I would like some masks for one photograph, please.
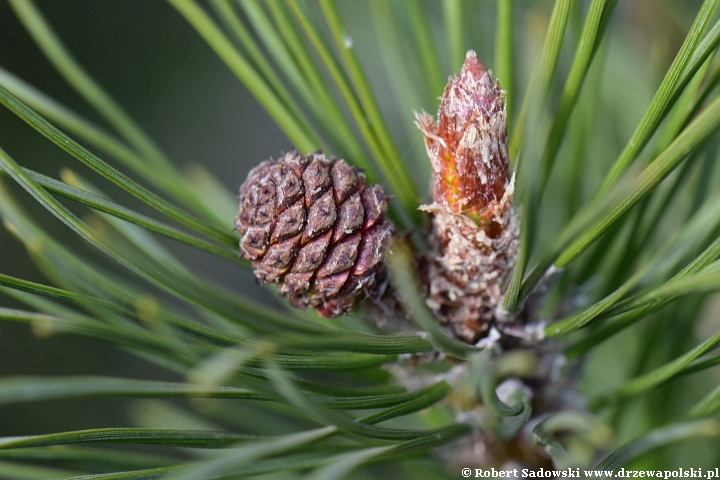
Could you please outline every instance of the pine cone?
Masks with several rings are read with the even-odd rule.
[[[243,236],[240,245],[241,253],[252,262],[255,275],[264,284],[276,281],[280,294],[287,297],[292,305],[302,308],[313,307],[323,316],[336,317],[350,311],[362,296],[380,297],[387,285],[386,275],[382,261],[391,241],[394,226],[385,217],[387,206],[386,197],[380,185],[366,185],[364,175],[341,159],[329,158],[320,152],[304,156],[293,150],[278,160],[268,160],[253,169],[240,189],[240,209],[235,225]]]
[[[432,252],[424,258],[423,267],[428,296],[427,302],[442,322],[450,325],[458,337],[472,344],[493,325],[498,325],[496,311],[508,282],[517,252],[518,224],[512,205],[515,178],[510,178],[507,145],[505,102],[503,92],[474,52],[469,50],[459,75],[448,82],[441,99],[437,122],[425,112],[417,116],[417,125],[423,133],[433,172],[433,204],[420,207],[433,214]]]

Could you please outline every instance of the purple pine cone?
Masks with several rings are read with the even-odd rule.
[[[243,256],[251,260],[256,277],[264,284],[276,281],[280,293],[294,306],[302,308],[313,307],[323,316],[336,317],[349,312],[361,298],[367,296],[379,298],[387,284],[383,261],[394,230],[392,223],[384,217],[387,210],[386,196],[379,185],[366,185],[364,174],[341,159],[330,158],[319,152],[304,156],[293,150],[277,160],[267,160],[251,170],[240,189],[240,210],[234,224],[243,236],[239,246]]]

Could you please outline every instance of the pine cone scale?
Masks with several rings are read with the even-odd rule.
[[[275,242],[297,234],[301,232],[305,226],[306,220],[306,212],[302,202],[296,202],[295,204],[288,208],[280,214],[274,227],[271,239],[271,242]]]
[[[345,235],[351,234],[364,225],[365,210],[362,204],[361,198],[359,194],[355,193],[344,201],[339,208],[338,220],[333,236],[333,241],[337,241]]]
[[[337,214],[332,192],[327,192],[321,197],[309,206],[307,227],[303,236],[304,244],[317,235],[326,231],[335,224],[337,218]]]
[[[331,173],[333,184],[333,189],[336,203],[344,203],[352,193],[364,186],[364,179],[361,183],[353,168],[345,162],[336,162],[331,169]]]
[[[373,226],[379,219],[384,218],[384,216],[387,211],[387,199],[381,187],[377,185],[372,185],[363,192],[361,197],[365,215],[365,220],[362,228],[367,229]]]
[[[318,197],[328,189],[330,183],[329,170],[316,159],[305,169],[302,176],[305,189],[305,194],[306,206],[311,207],[315,202]]]
[[[358,249],[361,239],[360,233],[349,237],[341,242],[336,244],[327,255],[325,261],[322,266],[318,269],[317,274],[318,278],[326,277],[350,269],[354,264],[358,254]]]
[[[322,278],[318,277],[316,280],[316,286],[319,296],[326,298],[331,297],[340,291],[347,281],[350,274],[349,270],[340,273]]]
[[[354,275],[362,275],[369,271],[381,262],[385,253],[389,247],[392,237],[387,221],[373,226],[368,230],[368,234],[364,238],[360,248],[360,252],[353,271]]]
[[[245,256],[251,260],[256,260],[266,252],[267,248],[267,238],[269,235],[268,229],[260,227],[253,227],[248,229],[241,242],[241,248],[243,251]]]
[[[292,269],[293,272],[300,273],[308,273],[313,272],[319,268],[323,261],[330,242],[330,232],[313,240],[302,247],[299,253],[295,264]]]

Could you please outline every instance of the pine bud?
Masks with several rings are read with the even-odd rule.
[[[277,160],[268,160],[254,168],[240,188],[240,209],[235,225],[243,236],[240,245],[242,255],[251,260],[256,277],[263,283],[276,282],[281,295],[287,297],[292,305],[302,308],[313,307],[323,316],[334,317],[348,313],[363,296],[380,297],[387,284],[383,261],[394,230],[391,222],[385,218],[387,203],[383,189],[377,185],[366,185],[364,175],[341,159],[329,158],[319,151],[304,157],[294,150]]]
[[[471,49],[458,76],[449,81],[441,98],[437,122],[427,113],[417,114],[417,124],[423,134],[433,173],[433,204],[420,207],[432,214],[431,252],[424,260],[424,273],[428,294],[427,302],[442,322],[450,325],[458,337],[473,343],[492,325],[497,325],[496,311],[508,282],[517,252],[518,223],[512,204],[515,177],[510,178],[507,145],[505,101],[503,91]]]

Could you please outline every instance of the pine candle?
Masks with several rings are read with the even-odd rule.
[[[517,251],[518,221],[512,205],[514,181],[509,172],[504,92],[474,52],[470,50],[458,76],[450,79],[441,98],[437,121],[424,111],[417,115],[417,124],[423,134],[433,173],[433,203],[420,208],[432,214],[431,253],[425,256],[422,267],[428,295],[427,302],[441,322],[449,325],[457,336],[472,344],[486,333],[491,326],[498,323],[496,312],[510,277]]]

